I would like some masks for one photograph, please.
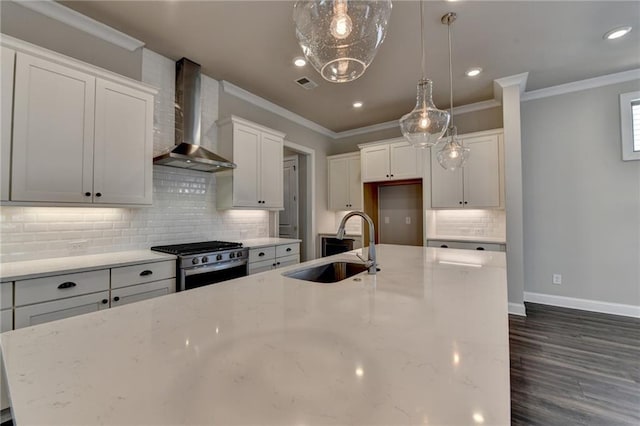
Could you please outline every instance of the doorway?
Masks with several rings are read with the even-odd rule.
[[[297,239],[299,234],[299,206],[298,202],[299,192],[299,161],[297,155],[291,155],[284,158],[283,163],[283,199],[284,209],[279,212],[279,236],[285,238],[290,238]]]

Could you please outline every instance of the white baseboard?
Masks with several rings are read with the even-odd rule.
[[[511,314],[521,316],[526,316],[526,311],[524,303],[513,303],[509,302],[508,305],[508,313]]]
[[[595,312],[631,317],[640,318],[640,306],[622,304],[575,298],[530,292],[524,292],[524,301],[561,307],[577,309]]]

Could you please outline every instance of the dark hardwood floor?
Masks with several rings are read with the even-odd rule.
[[[636,425],[640,425],[640,319],[630,318],[527,303],[527,317],[510,316],[511,403],[512,425]]]

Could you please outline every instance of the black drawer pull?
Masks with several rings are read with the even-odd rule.
[[[277,266],[276,263],[273,263],[272,266],[275,267]]]
[[[88,197],[91,196],[91,192],[85,192],[85,194],[84,195]]]
[[[266,255],[265,254],[264,252],[260,252],[258,256],[262,257]]]
[[[280,262],[276,262],[277,266],[278,265],[282,264]]]
[[[112,299],[116,302],[118,302],[120,299],[121,298],[117,296]]]
[[[107,304],[109,302],[108,299],[102,299],[101,303],[103,304]]]
[[[288,248],[287,247],[286,252],[288,252],[292,251],[292,248]]]
[[[479,250],[482,251],[486,249],[483,247],[477,247],[476,250]]]
[[[66,289],[75,287],[77,284],[73,282],[65,282],[58,285],[58,289]]]
[[[150,270],[145,270],[140,273],[140,276],[145,276],[152,275],[153,272]]]
[[[448,246],[443,244],[444,245],[439,246],[442,248],[448,248]]]
[[[99,192],[95,194],[97,198],[98,197],[101,197],[103,195]]]

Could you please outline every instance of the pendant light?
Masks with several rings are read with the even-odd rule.
[[[391,0],[376,1],[334,0],[307,1],[299,0],[294,5],[293,19],[295,23],[297,39],[307,60],[327,81],[338,83],[353,81],[361,76],[372,62],[379,47],[384,41],[392,7]]]
[[[409,113],[403,116],[399,121],[402,133],[409,142],[416,147],[429,147],[436,144],[446,131],[449,121],[449,112],[440,110],[434,105],[432,97],[432,81],[426,78],[425,52],[424,43],[424,20],[423,15],[424,1],[420,0],[421,40],[422,74],[417,87],[417,100],[415,108]]]
[[[462,145],[457,138],[457,129],[453,123],[454,118],[453,109],[453,84],[452,61],[452,53],[451,26],[456,19],[457,15],[450,11],[441,18],[441,22],[448,26],[449,65],[450,91],[450,125],[448,129],[448,136],[445,144],[441,150],[437,153],[437,159],[440,165],[446,170],[453,171],[463,167],[469,156],[470,150]]]

